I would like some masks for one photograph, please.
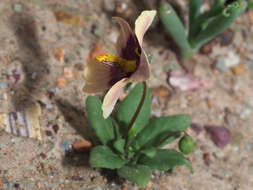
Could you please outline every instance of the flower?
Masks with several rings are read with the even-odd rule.
[[[117,51],[117,55],[111,54],[106,54],[102,56],[98,56],[94,59],[89,62],[86,67],[84,73],[84,78],[86,83],[82,91],[89,93],[98,93],[103,91],[109,89],[104,99],[102,106],[103,114],[104,118],[107,118],[111,113],[114,107],[126,84],[130,82],[139,82],[147,80],[149,77],[149,68],[148,61],[142,46],[143,37],[145,33],[151,24],[156,14],[155,9],[150,11],[143,11],[140,15],[135,22],[135,31],[133,32],[128,23],[124,19],[117,17],[113,18],[119,23],[120,27],[120,34],[117,40],[116,47]]]

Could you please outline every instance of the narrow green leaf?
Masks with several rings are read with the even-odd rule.
[[[202,4],[203,0],[190,0],[189,9],[189,20],[190,26],[194,23],[195,19],[199,16],[200,12],[200,8]]]
[[[191,47],[189,43],[188,42],[186,34],[185,29],[180,19],[175,11],[172,6],[168,3],[163,5],[162,5],[159,11],[160,18],[164,26],[171,36],[181,51],[181,56],[183,57],[187,57],[191,55],[192,53]]]
[[[135,113],[140,102],[143,94],[144,86],[142,83],[138,83],[128,95],[120,104],[118,109],[117,118],[119,122],[120,122],[122,127],[126,128],[130,122]],[[140,112],[130,131],[129,132],[129,136],[132,137],[134,136],[145,127],[149,120],[150,114],[150,95],[149,88],[147,88],[145,100]]]
[[[127,165],[129,166],[125,166],[117,170],[118,175],[126,179],[135,183],[139,186],[141,187],[145,187],[148,183],[150,179],[151,175],[151,171],[149,167],[144,165]]]
[[[253,0],[249,0],[248,3],[248,8],[251,10],[253,10]]]
[[[94,168],[101,168],[116,169],[121,168],[126,162],[127,161],[121,158],[112,151],[109,147],[105,146],[97,146],[91,150],[89,164]]]
[[[140,164],[143,164],[148,166],[152,169],[162,170],[166,171],[170,169],[172,169],[178,166],[186,166],[193,174],[193,170],[191,165],[189,161],[185,158],[183,154],[174,150],[170,149],[159,149],[154,157],[152,158],[145,156],[141,157],[139,161]]]
[[[154,146],[154,147],[160,144],[161,140],[163,139],[169,134],[173,132],[180,131],[185,131],[187,127],[191,124],[191,120],[190,116],[181,114],[183,115],[178,115],[172,116],[162,117],[152,120],[139,134],[133,143],[133,147],[138,150],[142,147],[145,146],[145,147]]]
[[[121,139],[123,138],[116,140],[113,145],[116,150],[123,154],[124,153],[125,139]]]
[[[223,8],[225,3],[227,0],[216,0],[212,5],[211,9],[210,10],[210,11],[214,11],[218,9]]]
[[[114,130],[112,118],[104,119],[101,108],[102,104],[102,102],[97,97],[93,96],[89,96],[86,100],[86,107],[88,115],[88,118],[92,128],[94,129],[95,133],[99,139],[102,143],[102,144],[106,144],[110,141],[114,139]]]
[[[220,14],[213,19],[212,20],[205,29],[198,34],[196,38],[192,41],[191,42],[192,47],[196,48],[200,48],[203,45],[208,42],[221,33],[227,29],[245,10],[247,6],[247,2],[244,0],[240,0],[231,4],[223,10]]]
[[[118,124],[114,119],[110,119],[112,120],[112,122],[114,129],[115,133],[114,131],[115,135],[115,140],[117,140],[121,138],[120,129]]]
[[[210,11],[204,13],[199,15],[194,21],[194,22],[191,23],[190,28],[189,37],[188,37],[190,44],[193,42],[196,37],[202,30],[206,28],[207,27],[203,27],[208,24],[217,16],[221,13],[224,7],[224,2],[225,4],[226,0],[216,0],[213,4],[210,10]]]

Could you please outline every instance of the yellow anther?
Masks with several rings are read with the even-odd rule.
[[[135,53],[139,56],[141,56],[141,54],[138,49],[139,48],[135,48]]]
[[[114,64],[118,64],[122,67],[125,72],[134,72],[136,68],[136,60],[128,60],[124,59],[112,54],[107,54],[103,56],[97,56],[96,59],[100,62],[109,62]]]

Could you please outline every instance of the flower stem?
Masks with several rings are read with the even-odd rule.
[[[157,147],[161,145],[169,138],[173,136],[175,136],[181,133],[181,131],[176,131],[174,132],[173,132],[169,134],[163,139],[162,140],[158,145],[155,146]]]
[[[128,134],[137,118],[139,114],[144,103],[146,97],[147,87],[146,82],[143,82],[144,89],[143,90],[143,94],[140,102],[136,110],[136,111],[133,116],[127,128],[126,132],[124,136],[124,138],[127,138]],[[128,139],[127,140],[128,142]]]

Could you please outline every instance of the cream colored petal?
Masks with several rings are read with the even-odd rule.
[[[150,26],[156,14],[156,10],[153,10],[149,11],[143,11],[140,16],[136,19],[135,24],[135,33],[139,42],[140,46],[142,46],[143,37],[145,33]]]
[[[148,60],[145,53],[143,49],[142,48],[142,53],[140,59],[140,63],[137,69],[131,76],[129,79],[129,82],[140,82],[144,81],[148,79],[150,75],[149,65]]]
[[[122,54],[121,53],[121,49],[125,47],[127,43],[127,39],[128,40],[130,35],[134,33],[133,32],[131,28],[127,22],[123,19],[119,17],[113,17],[118,23],[120,26],[120,34],[117,40],[116,47],[118,55]]]
[[[84,78],[86,83],[83,89],[84,92],[89,93],[97,93],[102,92],[110,87],[109,83],[111,79],[110,67],[107,65],[100,63],[98,60],[94,59],[93,60],[89,62],[85,68],[84,73]]]
[[[122,79],[113,85],[111,89],[109,90],[104,98],[102,106],[103,114],[104,118],[107,118],[111,113],[112,112],[115,105],[118,99],[123,91],[125,86],[128,82],[128,79],[126,78],[124,78]]]

